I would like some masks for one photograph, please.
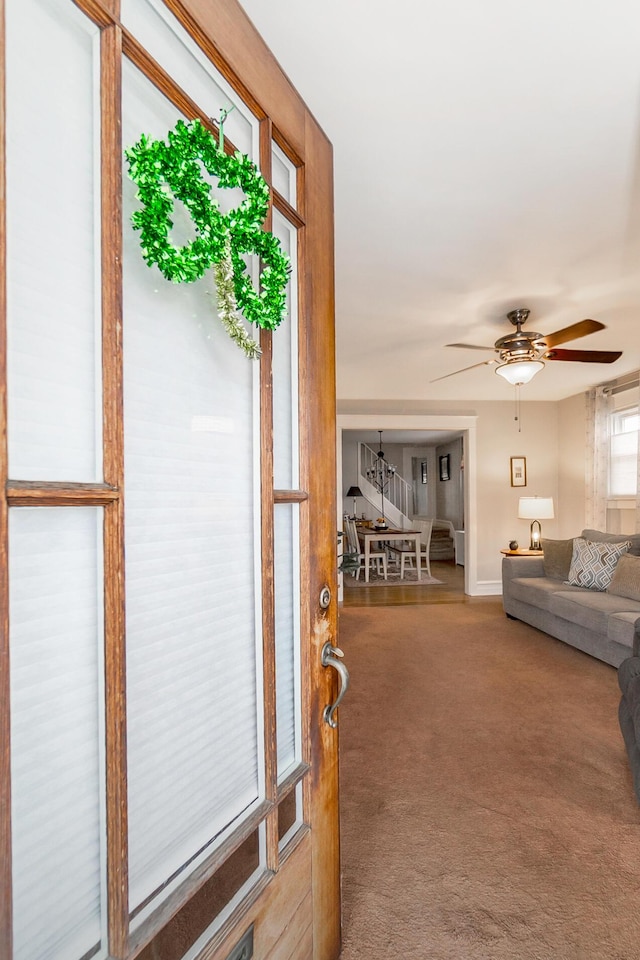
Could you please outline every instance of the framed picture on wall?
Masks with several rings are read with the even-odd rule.
[[[527,485],[526,474],[526,457],[510,457],[510,479],[512,487],[523,487]]]
[[[439,456],[439,477],[441,481],[445,481],[450,479],[450,455]]]
[[[425,485],[428,481],[427,472],[427,462],[428,461],[424,460],[420,462],[420,467],[421,483]]]

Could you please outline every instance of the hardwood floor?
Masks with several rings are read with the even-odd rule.
[[[431,561],[431,575],[443,583],[422,586],[395,584],[388,586],[365,586],[353,584],[353,578],[347,574],[344,579],[344,599],[343,603],[344,607],[367,606],[386,606],[443,603],[464,603],[473,599],[464,594],[464,568],[451,561]]]

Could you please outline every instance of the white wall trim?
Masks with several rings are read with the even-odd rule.
[[[418,431],[437,430],[455,431],[463,433],[465,520],[466,539],[465,548],[465,594],[472,596],[492,595],[494,591],[488,593],[486,588],[497,586],[493,581],[478,583],[477,572],[477,416],[437,415],[413,415],[391,414],[380,415],[360,414],[342,414],[337,416],[337,474],[338,530],[342,521],[342,435],[344,430],[414,430]],[[501,593],[501,586],[496,592]]]
[[[502,596],[502,581],[488,580],[486,581],[478,581],[476,584],[476,591],[474,596]]]

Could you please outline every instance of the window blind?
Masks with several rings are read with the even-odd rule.
[[[10,570],[12,806],[15,960],[34,960],[43,956],[55,960],[74,960],[88,953],[106,956],[103,922],[104,844],[104,788],[102,690],[102,600],[101,508],[16,508],[10,511]]]
[[[127,622],[127,662],[130,906],[138,922],[165,897],[264,794],[261,698],[262,678],[259,595],[258,430],[258,370],[228,337],[217,320],[212,275],[192,284],[171,284],[144,263],[129,218],[135,203],[133,186],[124,186],[124,353]],[[124,144],[135,142],[142,130],[153,135],[174,126],[178,113],[132,65],[124,65]],[[177,206],[175,237],[189,235]]]
[[[638,406],[611,413],[609,497],[635,497],[637,493],[638,477]]]
[[[242,152],[250,156],[257,156],[257,126],[242,101],[208,60],[194,41],[165,6],[157,0],[122,0],[121,9],[122,22],[160,64],[169,65],[172,77],[191,98],[205,109],[208,116],[218,120],[221,109],[228,110],[233,107],[224,124],[224,135]]]
[[[296,167],[274,141],[272,144],[272,176],[273,186],[290,205],[295,209],[297,206],[296,189],[297,183],[297,174]]]
[[[300,693],[299,670],[300,622],[299,548],[299,508],[297,504],[278,504],[275,508],[274,541],[275,621],[276,653],[277,741],[277,758],[278,780],[282,780],[289,768],[300,759],[299,742],[299,699]]]
[[[273,366],[273,439],[274,461],[274,486],[278,489],[296,489],[299,484],[298,455],[298,372],[297,255],[297,230],[277,210],[273,210],[273,233],[280,241],[283,249],[291,259],[291,273],[286,292],[287,302],[287,315],[272,340]]]
[[[20,480],[92,481],[100,479],[100,372],[100,288],[95,279],[100,262],[99,235],[99,127],[97,71],[98,67],[98,29],[67,0],[11,0],[6,5],[7,33],[7,259],[9,476]],[[48,143],[46,170],[39,144]]]

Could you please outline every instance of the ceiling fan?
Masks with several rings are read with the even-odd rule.
[[[493,348],[461,343],[446,344],[447,347],[483,350],[494,349],[498,356],[437,378],[432,383],[480,366],[498,364],[495,371],[511,384],[518,385],[527,383],[543,368],[546,360],[601,363],[612,363],[622,355],[622,351],[596,351],[590,350],[556,349],[557,345],[586,336],[605,328],[604,324],[591,319],[585,319],[548,335],[521,330],[530,313],[528,308],[520,308],[509,311],[507,317],[516,330],[498,339]]]

